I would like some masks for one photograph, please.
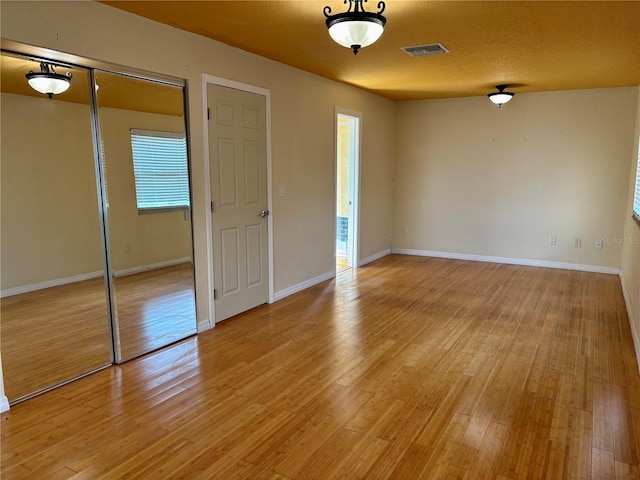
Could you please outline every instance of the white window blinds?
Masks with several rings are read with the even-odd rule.
[[[131,129],[131,137],[137,204],[138,210],[185,208],[189,206],[189,193],[186,139],[184,133],[178,133]]]
[[[637,169],[636,176],[635,191],[633,211],[636,216],[640,219],[640,140],[639,138],[638,156]]]

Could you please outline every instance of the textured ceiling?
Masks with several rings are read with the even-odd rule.
[[[328,78],[354,85],[395,100],[472,96],[487,94],[496,84],[509,84],[514,92],[524,92],[640,85],[640,1],[528,1],[386,1],[387,26],[381,39],[355,56],[351,51],[334,43],[329,36],[324,23],[323,7],[329,4],[334,14],[347,10],[342,0],[308,1],[118,1],[102,1],[102,3],[184,30],[190,31]],[[443,55],[411,58],[400,47],[441,42],[451,52]],[[376,11],[376,0],[365,3],[366,10]]]

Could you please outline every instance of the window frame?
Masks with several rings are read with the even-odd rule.
[[[162,131],[136,128],[130,128],[130,141],[135,193],[136,199],[136,204],[138,215],[142,215],[180,211],[188,212],[191,208],[190,171],[188,149],[188,144],[185,132]],[[186,175],[186,205],[166,205],[154,207],[155,206],[140,206],[139,196],[138,177],[136,174],[136,156],[134,153],[134,135],[141,137],[175,138],[184,140],[184,172]]]
[[[640,226],[640,136],[638,137],[637,152],[636,174],[635,183],[634,194],[632,198],[632,218],[634,219],[638,226]]]

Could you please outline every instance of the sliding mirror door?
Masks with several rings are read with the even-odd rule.
[[[0,278],[0,335],[5,388],[10,403],[112,363],[112,341],[104,272],[103,237],[93,142],[89,70],[77,67],[53,66],[57,74],[72,73],[69,90],[51,98],[34,90],[28,84],[24,74],[41,71],[41,62],[3,53],[1,57],[1,127],[2,149],[0,169],[0,252],[2,263]]]
[[[116,74],[97,71],[96,75],[98,110],[107,196],[108,230],[113,298],[116,356],[118,362],[138,356],[196,333],[190,197],[183,87],[148,81]]]

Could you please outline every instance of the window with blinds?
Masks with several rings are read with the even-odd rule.
[[[137,205],[139,212],[148,213],[154,211],[161,211],[185,209],[189,207],[189,191],[186,140],[184,133],[165,132],[131,129],[131,138]]]

